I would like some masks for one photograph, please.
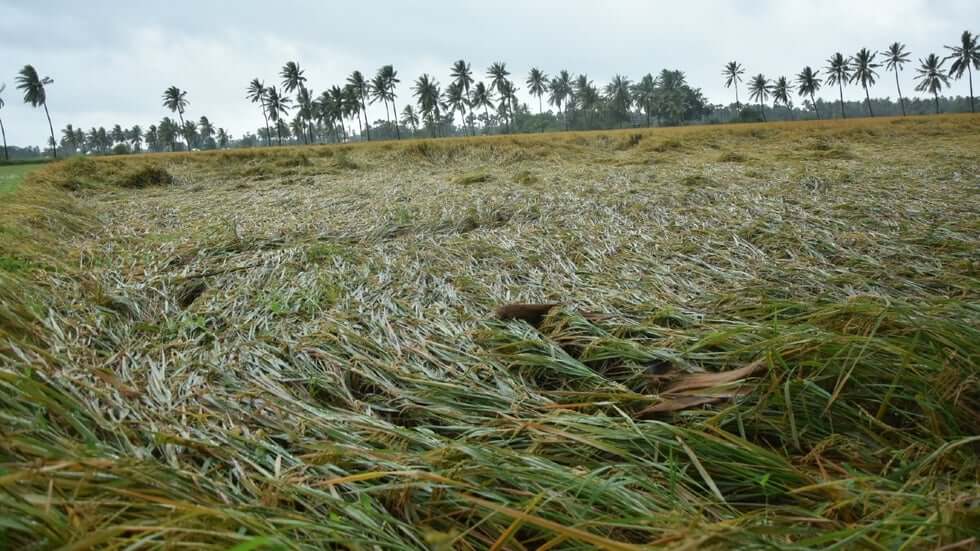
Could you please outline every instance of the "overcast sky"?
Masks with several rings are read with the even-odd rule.
[[[503,61],[521,85],[530,67],[537,66],[552,74],[561,69],[587,74],[600,85],[619,72],[635,80],[646,73],[674,67],[685,71],[691,84],[702,89],[713,103],[732,102],[731,92],[722,86],[720,69],[731,58],[744,63],[748,75],[793,76],[807,63],[819,68],[835,50],[849,55],[863,47],[882,49],[895,40],[907,43],[915,60],[956,42],[964,29],[980,33],[980,0],[660,0],[543,0],[447,1],[373,0],[357,2],[277,0],[196,1],[0,0],[0,82],[7,82],[6,106],[1,112],[10,144],[43,144],[47,133],[43,112],[23,104],[13,82],[17,72],[27,62],[55,80],[47,94],[56,132],[70,122],[77,127],[150,125],[168,114],[159,101],[164,88],[174,84],[188,91],[188,118],[204,115],[236,136],[262,125],[261,111],[245,99],[245,87],[254,76],[278,85],[278,71],[287,60],[298,61],[315,92],[342,82],[356,68],[370,77],[380,65],[393,64],[401,77],[398,106],[411,99],[410,84],[422,72],[432,73],[442,85],[448,84],[448,65],[463,57],[480,76],[491,62]],[[884,75],[873,94],[895,97],[891,74]],[[914,95],[911,66],[902,75],[903,91]],[[370,108],[371,120],[384,117],[384,107],[380,103]],[[967,95],[966,79],[954,84],[953,94]],[[861,92],[853,86],[845,95],[860,100]],[[825,90],[824,98],[832,98],[835,91]]]

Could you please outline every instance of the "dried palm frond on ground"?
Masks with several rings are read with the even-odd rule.
[[[980,427],[980,117],[960,116],[640,131],[583,133],[71,160],[41,169],[6,197],[0,226],[0,542],[13,547],[146,547],[418,549],[641,548],[925,548],[968,545],[977,532]],[[534,325],[493,315],[500,304],[559,302]]]

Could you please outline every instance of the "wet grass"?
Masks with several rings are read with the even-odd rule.
[[[5,197],[0,229],[0,541],[13,546],[398,549],[893,548],[967,547],[977,532],[980,435],[980,225],[980,117],[917,118],[918,125],[879,120],[444,140],[73,160],[41,168]],[[539,327],[492,318],[495,307],[505,302],[561,302]],[[692,388],[690,373],[712,382]]]

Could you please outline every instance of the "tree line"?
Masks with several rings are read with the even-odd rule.
[[[725,113],[730,121],[767,120],[767,114],[794,118],[794,92],[817,118],[835,115],[819,110],[824,102],[815,96],[825,86],[838,88],[840,117],[848,117],[843,89],[850,84],[863,88],[867,115],[875,116],[874,106],[884,100],[872,100],[870,91],[878,82],[880,68],[894,73],[901,115],[907,115],[907,103],[898,76],[912,57],[905,44],[896,41],[880,52],[862,48],[852,56],[834,53],[819,70],[807,65],[791,80],[784,75],[773,80],[760,73],[747,79],[747,93],[753,107],[743,106],[739,93],[746,68],[736,60],[726,64],[722,72],[724,86],[735,90],[734,109],[709,104],[700,89],[690,86],[683,71],[665,69],[656,75],[648,73],[635,82],[621,74],[599,87],[586,75],[562,70],[551,76],[536,66],[529,71],[522,85],[537,105],[536,112],[516,97],[520,87],[503,61],[490,64],[481,78],[464,59],[450,65],[448,83],[443,87],[434,75],[423,74],[410,84],[410,99],[400,106],[398,73],[392,65],[384,65],[370,77],[355,69],[342,84],[329,86],[317,95],[297,61],[289,61],[280,69],[278,86],[255,78],[246,86],[245,97],[260,109],[265,126],[234,141],[223,128],[216,128],[206,116],[186,121],[187,92],[173,85],[164,91],[161,104],[177,117],[165,116],[156,126],[82,130],[67,124],[57,142],[47,102],[47,88],[54,82],[26,64],[16,79],[26,104],[43,108],[50,134],[48,147],[56,158],[59,146],[67,154],[96,154],[203,149],[293,143],[346,142],[357,139],[401,139],[404,135],[429,137],[681,124],[693,122],[721,122],[717,112]],[[943,58],[933,52],[918,61],[915,91],[931,95],[936,113],[940,112],[942,91],[954,79],[969,78],[969,111],[976,112],[971,72],[980,68],[980,49],[977,35],[964,30],[958,45],[944,47],[951,53]],[[367,116],[368,105],[384,104],[385,118],[371,122]],[[0,116],[5,160],[8,156],[5,129]],[[0,109],[4,108],[5,85],[0,84]],[[545,102],[555,110],[544,111]]]
[[[827,78],[821,78],[819,70],[815,70],[810,66],[805,66],[791,84],[785,76],[770,81],[762,72],[750,78],[747,86],[750,100],[757,102],[760,113],[765,121],[765,103],[771,99],[774,111],[780,105],[789,106],[794,84],[798,95],[807,99],[817,118],[821,118],[818,103],[815,96],[824,84],[838,87],[841,118],[846,118],[844,86],[857,84],[863,88],[868,116],[875,117],[870,91],[880,76],[877,70],[884,66],[885,70],[893,72],[902,115],[906,115],[906,101],[903,95],[898,75],[909,61],[911,54],[904,43],[894,42],[882,51],[873,51],[862,47],[854,56],[846,57],[840,52],[835,53],[827,60],[824,69]],[[963,31],[958,46],[944,46],[952,52],[944,58],[932,53],[920,59],[914,78],[917,82],[914,90],[933,95],[936,113],[940,113],[940,97],[943,87],[950,87],[950,78],[961,79],[966,73],[969,81],[969,103],[971,112],[975,112],[975,100],[972,81],[972,69],[980,69],[980,48],[977,36],[968,31]],[[746,71],[740,62],[732,61],[725,65],[722,74],[726,88],[735,88],[736,109],[740,109],[739,86]],[[948,60],[952,62],[948,69],[944,67]]]

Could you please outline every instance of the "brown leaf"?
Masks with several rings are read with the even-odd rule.
[[[649,414],[672,412],[691,408],[702,405],[718,402],[727,398],[727,396],[710,396],[688,395],[676,395],[678,396],[665,397],[658,403],[639,412],[637,416],[642,417]]]
[[[710,388],[716,386],[732,382],[749,376],[761,369],[765,368],[765,363],[761,359],[743,367],[729,371],[714,373],[701,373],[684,375],[678,378],[676,383],[667,390],[664,394],[672,394],[690,390]]]

